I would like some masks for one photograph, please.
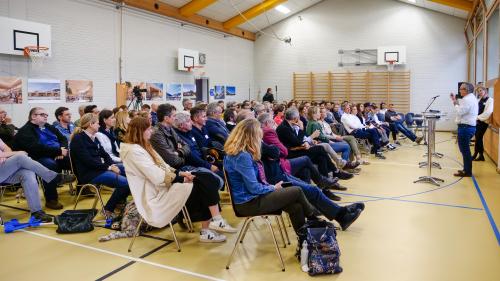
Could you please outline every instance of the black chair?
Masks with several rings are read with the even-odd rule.
[[[254,219],[258,218],[262,218],[265,220],[272,235],[276,251],[277,254],[280,260],[281,266],[282,271],[285,271],[284,263],[276,238],[270,219],[270,217],[274,217],[278,226],[279,231],[284,245],[286,240],[284,240],[282,226],[288,239],[288,233],[287,235],[286,228],[282,216],[282,211],[280,210],[273,213],[263,215],[251,216],[246,216],[239,214],[235,207],[233,196],[231,190],[231,186],[227,174],[225,170],[223,170],[225,180],[225,184],[228,191],[230,195],[233,209],[236,217],[241,218],[245,218],[244,223],[239,233],[237,238],[233,249],[226,265],[226,269],[229,269],[230,263],[239,243],[243,243],[244,238],[248,230],[250,224]],[[288,245],[291,242],[288,240]]]

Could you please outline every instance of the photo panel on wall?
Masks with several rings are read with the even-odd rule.
[[[146,100],[149,101],[162,101],[164,100],[163,95],[164,97],[164,84],[159,82],[153,82],[149,83],[146,83]]]
[[[182,96],[182,84],[178,83],[170,83],[169,85],[168,83],[166,94],[166,99],[172,101],[180,101]]]
[[[223,100],[225,97],[225,86],[216,85],[214,88],[215,90],[215,94],[214,99],[217,100]]]
[[[22,99],[22,77],[0,77],[0,104],[21,104],[23,100]]]
[[[61,103],[61,84],[60,80],[42,79],[28,79],[28,103]]]
[[[182,92],[183,98],[197,99],[196,98],[196,84],[182,84]]]
[[[226,92],[225,90],[227,96],[235,96],[236,94],[236,87],[234,86],[226,86],[225,88]]]
[[[65,80],[66,98],[66,103],[74,103],[93,102],[93,81],[89,80]]]

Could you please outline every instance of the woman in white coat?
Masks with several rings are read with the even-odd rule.
[[[99,141],[106,153],[110,156],[114,163],[121,163],[120,154],[120,149],[118,145],[116,137],[114,133],[114,128],[116,120],[112,111],[105,109],[99,113],[99,131],[96,135],[96,137]]]
[[[187,201],[193,187],[192,179],[195,177],[188,172],[181,172],[176,177],[175,170],[168,166],[154,150],[149,142],[151,131],[150,123],[147,119],[137,117],[129,125],[129,130],[127,136],[127,142],[121,143],[121,155],[125,168],[130,189],[138,211],[143,218],[149,225],[160,228],[168,224],[175,218]]]

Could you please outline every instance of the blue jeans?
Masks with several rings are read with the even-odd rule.
[[[472,158],[470,150],[470,140],[474,135],[476,130],[475,126],[472,126],[460,124],[458,126],[458,134],[457,138],[460,151],[462,153],[464,170],[465,174],[470,175],[472,174]]]
[[[358,129],[354,130],[351,134],[355,137],[361,139],[367,139],[373,144],[372,153],[378,151],[381,146],[380,140],[380,136],[378,130],[374,128],[367,129],[365,128],[361,128],[363,129]]]
[[[57,182],[60,178],[57,173],[46,168],[38,162],[33,160],[26,155],[18,154],[9,158],[2,164],[0,164],[0,183],[16,184],[20,183],[24,189],[24,193],[28,203],[29,208],[32,213],[42,210],[39,193],[39,188],[36,176],[40,177],[45,181],[51,182],[53,180]]]
[[[331,143],[330,144],[330,145],[334,151],[341,154],[343,160],[349,161],[350,151],[350,147],[348,143],[344,141],[336,141]]]
[[[406,127],[400,122],[395,122],[391,124],[394,128],[394,131],[399,132],[400,132],[404,135],[409,139],[414,142],[416,139],[416,137],[414,133]]]
[[[120,170],[120,175],[117,174],[111,171],[107,171],[102,173],[91,181],[91,184],[101,184],[110,187],[115,188],[111,196],[105,206],[105,210],[112,212],[114,211],[116,206],[120,201],[124,201],[130,193],[130,191],[127,180],[125,176],[125,170],[123,164],[116,164]]]
[[[323,193],[317,186],[310,185],[299,179],[285,173],[286,180],[292,183],[292,185],[300,187],[305,195],[308,201],[324,215],[330,220],[332,220],[336,218],[341,207],[332,201],[327,197]]]

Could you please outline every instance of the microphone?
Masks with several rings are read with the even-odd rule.
[[[432,99],[435,99],[441,96],[439,95],[435,95],[437,96],[432,97]]]

